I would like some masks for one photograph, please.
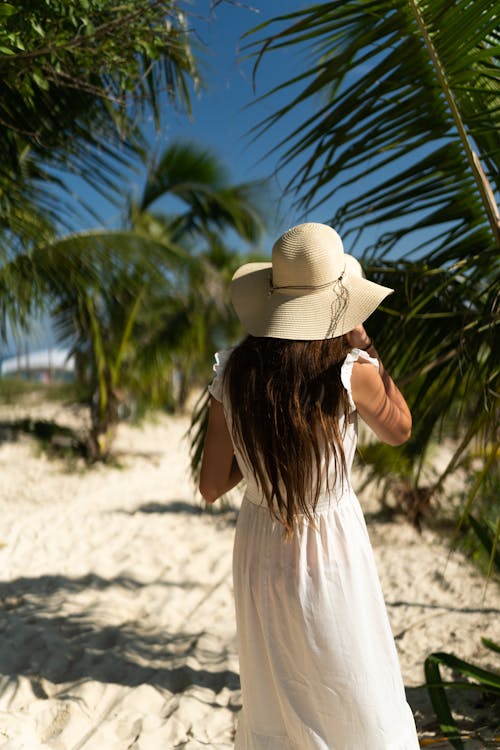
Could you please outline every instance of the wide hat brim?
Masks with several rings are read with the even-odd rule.
[[[333,338],[347,333],[366,320],[393,290],[346,271],[341,281],[318,289],[295,293],[271,290],[272,264],[268,263],[249,263],[242,266],[235,272],[231,285],[232,303],[245,331],[253,336],[301,340],[317,340]]]

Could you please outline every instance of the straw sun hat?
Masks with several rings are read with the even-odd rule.
[[[235,272],[231,285],[232,302],[245,330],[253,336],[302,340],[315,340],[333,338],[347,333],[367,319],[370,315],[393,290],[363,278],[361,267],[354,258],[344,253],[341,238],[333,228],[319,223],[306,223],[290,228],[273,245],[271,263],[249,263],[242,266]]]

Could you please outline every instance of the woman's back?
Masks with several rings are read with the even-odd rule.
[[[346,362],[348,347],[344,338],[322,341],[295,341],[248,337],[237,347],[224,355],[224,368],[220,365],[224,396],[223,404],[239,466],[253,493],[290,532],[294,515],[301,512],[310,517],[320,499],[324,500],[327,494],[337,494],[349,484],[346,448],[349,454],[349,469],[355,445],[355,426],[350,417],[353,410],[350,388],[351,354]]]
[[[314,492],[318,468],[320,473],[320,484],[316,507],[322,507],[351,489],[350,475],[357,442],[357,423],[355,405],[352,399],[351,380],[353,366],[360,358],[369,362],[378,370],[378,361],[360,350],[351,350],[346,353],[344,360],[338,363],[338,382],[335,386],[343,391],[339,395],[336,418],[340,440],[340,446],[330,446],[330,451],[325,451],[325,445],[320,425],[307,425],[306,438],[314,431],[317,439],[320,459],[319,466],[315,466],[314,450],[310,447],[310,463],[315,469],[311,477],[311,485],[304,496],[305,503],[314,511]],[[216,353],[214,369],[215,379],[210,388],[212,394],[222,402],[226,419],[232,431],[233,421],[229,383],[224,374],[232,356],[238,357],[238,350],[230,349]],[[246,495],[258,504],[266,505],[270,489],[267,481],[268,494],[262,491],[252,463],[243,447],[238,441],[233,441],[234,451],[246,485]],[[267,448],[278,442],[283,451],[283,459],[294,460],[279,429],[272,424],[266,424],[265,430],[274,432],[274,438],[269,436]],[[233,399],[241,398],[241,393],[247,386],[248,378],[241,377],[241,369],[233,375],[237,384],[233,387]],[[253,415],[245,415],[250,430],[255,430],[255,423],[259,418],[259,410],[253,400]],[[279,510],[275,503],[274,510]]]

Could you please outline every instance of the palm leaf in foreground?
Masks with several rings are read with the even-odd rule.
[[[446,691],[451,688],[469,690],[477,690],[496,697],[500,697],[500,673],[487,670],[465,661],[451,654],[443,652],[437,652],[429,655],[425,661],[424,668],[428,693],[443,732],[456,750],[464,750],[462,737],[452,713]],[[440,670],[441,665],[448,668],[468,679],[443,681]],[[496,652],[500,651],[500,646],[483,637],[482,641],[485,646]]]
[[[376,313],[369,323],[385,362],[403,386],[414,413],[414,441],[424,457],[432,439],[440,439],[443,425],[458,438],[459,447],[444,475],[457,465],[461,454],[475,442],[494,442],[498,420],[499,350],[500,223],[493,192],[500,187],[500,79],[498,67],[499,36],[496,0],[457,0],[338,0],[310,5],[306,9],[274,19],[250,32],[258,39],[247,48],[257,56],[256,72],[262,56],[308,48],[312,60],[306,70],[277,86],[265,96],[288,95],[288,100],[255,129],[257,133],[280,127],[279,162],[292,173],[288,185],[302,210],[315,210],[322,206],[346,241],[346,249],[364,257],[369,277],[394,288],[398,293],[385,302],[383,314]],[[298,112],[302,120],[290,127],[290,114]]]
[[[447,220],[467,228],[475,218],[482,225],[488,209],[481,194],[482,182],[472,164],[471,143],[476,143],[489,180],[500,188],[499,158],[500,144],[496,50],[499,40],[494,0],[480,0],[472,4],[464,0],[451,4],[441,0],[421,4],[410,0],[347,0],[317,4],[297,13],[285,15],[255,29],[253,33],[291,21],[291,25],[252,43],[250,49],[257,48],[261,55],[308,44],[314,60],[305,72],[290,81],[285,81],[266,95],[289,92],[289,101],[257,127],[256,132],[278,125],[296,108],[308,103],[310,114],[278,143],[281,165],[289,164],[293,171],[289,185],[303,208],[309,209],[334,197],[338,208],[333,220],[340,231],[360,231],[359,220],[363,216],[363,227],[390,219],[414,216],[417,221],[405,222],[382,239],[383,248],[425,226],[434,230],[447,229],[440,246],[447,248],[452,231],[441,223]],[[355,183],[356,189],[344,203],[342,189]],[[498,219],[489,225],[498,242]]]

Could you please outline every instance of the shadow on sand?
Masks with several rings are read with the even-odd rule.
[[[223,521],[229,525],[235,525],[237,520],[238,510],[230,506],[227,502],[223,502],[212,505],[199,505],[195,500],[185,499],[174,499],[167,501],[159,501],[153,500],[145,502],[135,508],[130,510],[110,511],[114,513],[121,513],[126,515],[145,514],[180,514],[213,517]]]
[[[45,450],[49,455],[68,456],[69,454],[89,460],[88,442],[85,435],[82,431],[73,429],[69,427],[60,425],[56,422],[49,420],[36,420],[29,418],[25,418],[17,420],[0,420],[0,442],[16,442],[21,435],[28,435],[37,441],[41,448]]]
[[[217,693],[224,687],[239,691],[239,675],[227,667],[229,652],[225,645],[209,637],[205,631],[161,632],[141,622],[127,622],[121,625],[102,626],[92,620],[84,610],[65,616],[58,615],[54,594],[59,601],[67,595],[75,596],[90,588],[99,592],[119,585],[133,592],[146,585],[127,577],[120,577],[108,580],[92,575],[74,579],[61,576],[43,576],[39,578],[21,578],[0,586],[0,674],[12,677],[23,675],[32,679],[42,692],[41,677],[55,684],[90,679],[105,683],[116,683],[132,687],[147,683],[179,694],[191,685],[207,687]],[[178,585],[170,582],[163,582],[164,587]]]
[[[126,622],[119,625],[102,625],[92,619],[85,608],[65,616],[60,615],[60,603],[67,597],[74,598],[90,589],[100,593],[119,586],[133,593],[148,585],[125,575],[108,579],[93,574],[75,578],[49,574],[36,578],[21,578],[0,585],[0,672],[3,686],[21,676],[28,677],[35,696],[41,699],[48,698],[43,679],[57,685],[89,680],[132,687],[148,684],[179,695],[192,686],[207,688],[218,694],[224,687],[232,693],[227,707],[232,711],[240,710],[239,675],[228,667],[232,655],[227,644],[210,636],[210,630],[185,629],[181,632],[160,631],[145,621]],[[465,695],[450,697],[452,706],[458,705],[461,731],[479,739],[492,735],[496,706],[478,693]],[[442,736],[424,685],[407,688],[407,698],[415,714],[420,736]],[[156,584],[167,587],[181,585],[170,581],[161,581]],[[494,747],[486,739],[473,747]],[[182,582],[183,586],[196,587],[197,583]]]

